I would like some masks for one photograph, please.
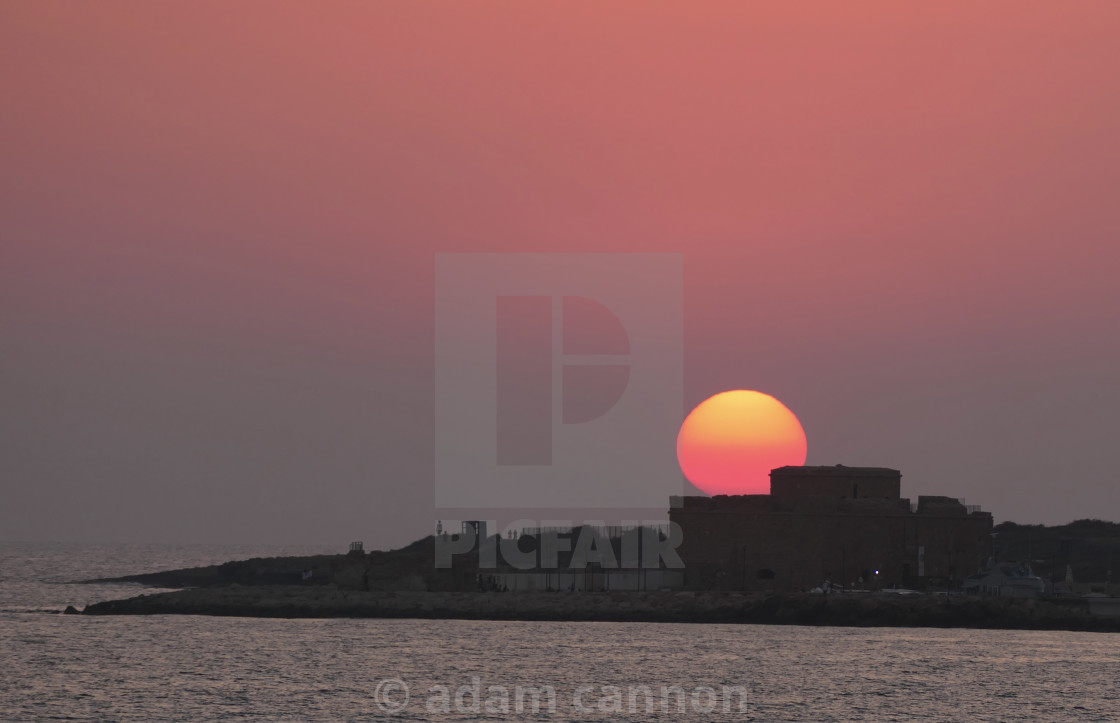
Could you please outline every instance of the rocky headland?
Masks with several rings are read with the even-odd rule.
[[[977,597],[926,593],[900,594],[895,591],[834,593],[830,594],[702,591],[578,592],[478,592],[478,559],[466,554],[447,570],[433,567],[434,538],[427,537],[399,550],[307,557],[260,558],[189,569],[164,571],[89,582],[133,582],[155,587],[183,589],[91,604],[82,613],[90,615],[136,615],[169,614],[292,618],[329,617],[589,621],[788,624],[842,626],[893,626],[1076,630],[1120,632],[1120,597],[1093,600],[1075,595],[1058,598]],[[1042,537],[1040,530],[1007,524],[1005,545],[1011,546],[1020,536]],[[1102,538],[1113,541],[1111,527]]]

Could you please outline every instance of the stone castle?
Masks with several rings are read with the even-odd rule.
[[[670,520],[680,525],[684,539],[678,551],[684,562],[684,586],[689,589],[758,590],[801,590],[826,585],[848,588],[928,587],[937,580],[959,580],[978,571],[992,554],[992,515],[950,497],[919,496],[916,504],[900,496],[901,473],[894,469],[838,466],[784,467],[772,470],[770,495],[702,496],[673,497],[670,504]]]

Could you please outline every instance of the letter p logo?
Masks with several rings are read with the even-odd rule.
[[[451,254],[436,256],[436,506],[440,507],[662,507],[670,494],[680,494],[681,481],[675,458],[675,440],[682,413],[682,352],[681,263],[678,254]]]
[[[497,465],[551,465],[553,458],[553,427],[555,402],[560,401],[560,424],[585,424],[601,417],[617,404],[627,387],[630,372],[629,339],[620,321],[608,308],[595,300],[576,296],[551,297],[545,296],[517,297],[497,297]],[[557,401],[554,389],[555,371],[559,363],[561,395]],[[557,326],[561,331],[558,351],[554,338]]]

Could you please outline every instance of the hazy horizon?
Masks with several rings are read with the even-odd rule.
[[[777,397],[798,416],[808,439],[808,464],[894,467],[902,472],[902,496],[954,495],[993,513],[996,522],[1060,524],[1085,517],[1120,521],[1119,243],[1120,105],[1113,76],[1119,60],[1120,6],[950,2],[922,8],[883,2],[767,7],[657,3],[353,4],[67,4],[0,2],[0,84],[7,100],[0,124],[0,539],[196,543],[338,543],[364,539],[367,550],[401,546],[432,532],[435,510],[435,259],[440,253],[679,253],[683,264],[683,414],[717,391],[752,388]]]

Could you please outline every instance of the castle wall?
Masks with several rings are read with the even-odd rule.
[[[785,488],[785,494],[674,498],[669,518],[682,527],[683,539],[679,552],[685,564],[685,586],[690,589],[773,590],[800,590],[820,585],[826,580],[847,587],[921,586],[924,578],[962,578],[977,571],[991,553],[992,516],[988,513],[972,512],[952,498],[921,498],[917,510],[912,512],[909,500],[890,495],[900,477],[896,471],[893,483],[891,475],[822,475],[822,480],[813,480],[811,474],[787,475],[798,482]],[[852,498],[838,493],[847,490],[853,478],[861,485],[868,480],[869,497]],[[836,479],[846,480],[842,491]]]
[[[900,485],[901,473],[897,470],[882,468],[856,468],[837,465],[833,467],[797,467],[789,466],[776,469],[771,472],[771,496],[782,497],[823,496],[853,499],[876,498],[896,500],[900,498]]]

